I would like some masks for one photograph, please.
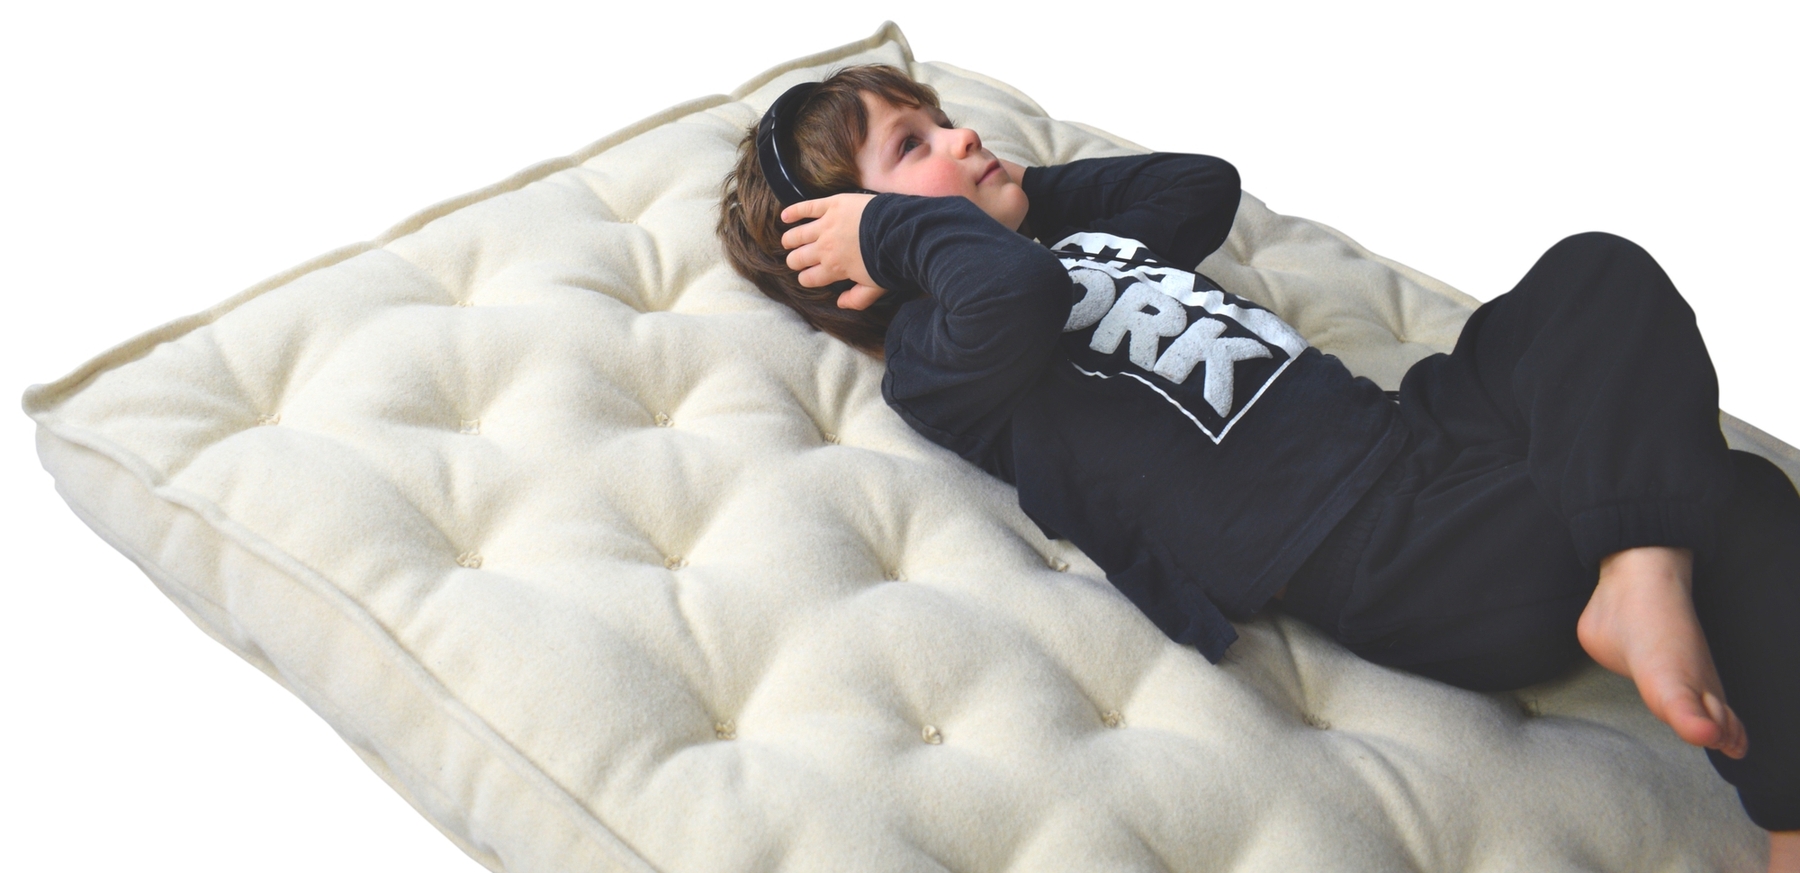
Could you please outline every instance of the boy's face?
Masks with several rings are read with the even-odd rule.
[[[979,135],[967,128],[952,128],[942,111],[928,107],[897,107],[878,96],[866,92],[861,95],[868,114],[868,135],[856,155],[862,186],[872,191],[927,196],[964,196],[1009,229],[1018,230],[1028,210],[1028,200],[1023,190],[992,153],[983,148]]]

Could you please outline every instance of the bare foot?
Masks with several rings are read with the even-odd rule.
[[[1599,583],[1578,622],[1578,640],[1591,657],[1607,669],[1633,679],[1650,712],[1668,725],[1687,743],[1716,749],[1733,758],[1743,758],[1748,744],[1743,726],[1724,700],[1724,693],[1691,600],[1692,551],[1646,546],[1615,553],[1602,560]]]
[[[1770,832],[1770,856],[1769,873],[1800,873],[1800,830]]]

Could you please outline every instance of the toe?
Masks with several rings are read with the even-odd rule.
[[[1726,741],[1721,747],[1721,751],[1729,757],[1736,759],[1742,759],[1748,753],[1748,742],[1747,731],[1742,723],[1731,709],[1726,706],[1726,712],[1728,719],[1725,731]]]
[[[1677,734],[1685,741],[1693,745],[1708,748],[1718,748],[1723,750],[1726,738],[1726,731],[1710,719],[1690,716],[1681,719],[1681,723],[1674,726]]]
[[[1720,698],[1709,690],[1701,694],[1702,705],[1718,729],[1716,742],[1696,744],[1717,748],[1729,757],[1741,759],[1747,752],[1747,737],[1744,727],[1731,708]]]
[[[1682,740],[1696,746],[1715,748],[1721,748],[1728,736],[1724,720],[1717,719],[1707,710],[1706,699],[1712,695],[1687,688],[1674,689],[1663,697],[1661,707],[1652,707],[1653,712],[1669,725]]]

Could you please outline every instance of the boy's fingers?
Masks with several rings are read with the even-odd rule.
[[[841,274],[836,276],[830,275],[824,266],[815,265],[799,271],[797,278],[800,285],[807,288],[815,288],[829,285],[844,278]]]
[[[802,271],[821,263],[813,247],[803,247],[791,249],[786,257],[785,262],[789,269],[796,271]]]
[[[875,302],[885,293],[885,289],[879,287],[860,284],[856,284],[851,289],[844,292],[839,295],[837,302],[839,308],[855,310],[862,310],[867,308]]]
[[[781,221],[791,224],[806,218],[817,218],[823,215],[827,207],[824,199],[802,201],[784,208],[780,214]]]
[[[782,234],[781,241],[783,248],[794,249],[817,240],[820,235],[820,228],[813,224],[808,224],[792,228]]]

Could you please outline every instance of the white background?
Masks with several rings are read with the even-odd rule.
[[[58,377],[119,340],[208,305],[314,254],[373,235],[418,209],[576,148],[671,104],[731,88],[778,62],[867,36],[887,17],[900,22],[921,60],[944,60],[1015,84],[1058,117],[1094,123],[1149,147],[1223,155],[1271,208],[1333,224],[1365,245],[1484,299],[1506,290],[1547,246],[1569,233],[1602,228],[1636,239],[1656,255],[1695,307],[1721,376],[1724,408],[1800,445],[1793,358],[1796,304],[1796,15],[1788,3],[1683,5],[1661,13],[1648,3],[1183,3],[1156,13],[1143,4],[783,4],[766,0],[727,11],[659,0],[621,9],[609,4],[299,3],[10,4],[0,22],[0,268],[7,329],[0,394]],[[408,871],[477,869],[373,775],[305,706],[195,629],[139,572],[75,520],[36,463],[31,422],[17,412],[0,418],[7,538],[14,543],[0,630],[5,707],[1,806],[11,868],[37,870],[119,869]]]

